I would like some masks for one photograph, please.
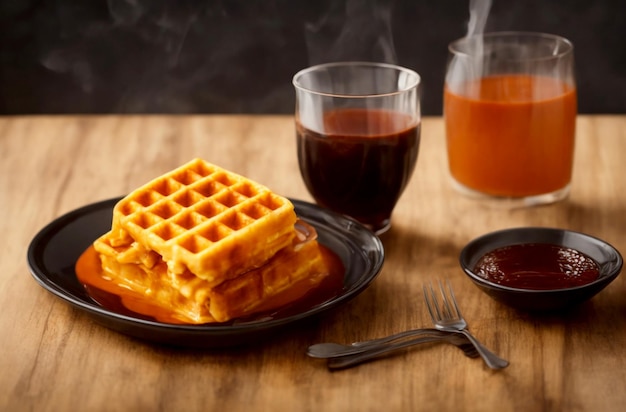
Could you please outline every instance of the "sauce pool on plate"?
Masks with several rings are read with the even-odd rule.
[[[507,246],[496,249],[485,254],[479,259],[474,268],[474,273],[489,281],[505,286],[522,289],[540,290],[561,289],[581,286],[595,281],[599,276],[599,266],[593,259],[577,250],[553,244],[537,243],[529,243]]]
[[[184,323],[175,316],[173,312],[157,305],[144,295],[121,286],[108,278],[102,269],[99,256],[92,245],[79,258],[75,266],[75,270],[78,280],[82,283],[90,297],[102,307],[116,313],[133,317],[173,324],[180,324]],[[270,304],[260,307],[256,313],[224,323],[216,323],[216,325],[225,325],[282,318],[305,312],[337,296],[343,289],[345,269],[339,257],[332,251],[320,244],[321,251],[329,269],[329,275],[314,289],[308,289],[304,284],[274,296]]]

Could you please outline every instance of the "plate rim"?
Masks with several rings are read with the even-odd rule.
[[[385,258],[385,251],[381,240],[364,226],[352,219],[323,208],[315,204],[297,199],[289,198],[297,211],[311,209],[332,220],[342,222],[354,229],[367,234],[373,243],[372,251],[377,252],[367,258],[367,262],[371,267],[368,272],[360,275],[352,287],[343,293],[308,310],[281,318],[246,323],[222,325],[208,324],[171,324],[149,319],[138,318],[110,310],[93,302],[86,302],[75,295],[59,287],[47,274],[38,252],[45,250],[52,238],[73,221],[106,208],[112,209],[122,197],[114,197],[84,205],[60,215],[41,228],[32,239],[27,249],[27,263],[31,275],[40,286],[57,297],[92,316],[105,318],[115,323],[128,324],[136,327],[163,330],[163,332],[176,332],[206,336],[215,335],[237,335],[258,330],[270,330],[321,314],[352,299],[365,290],[380,274]],[[315,227],[320,223],[310,221],[310,216],[300,216]],[[72,262],[72,272],[75,277],[74,268],[75,262]]]

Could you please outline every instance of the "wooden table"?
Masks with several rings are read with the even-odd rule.
[[[262,182],[283,195],[310,201],[298,172],[292,119],[287,116],[49,116],[43,117],[0,117],[0,193],[2,246],[0,250],[0,371],[0,410],[66,411],[173,410],[273,411],[484,410],[515,411],[620,411],[626,403],[626,277],[621,276],[589,302],[565,315],[542,317],[521,313],[495,302],[473,286],[458,267],[458,253],[470,239],[496,229],[535,225],[567,228],[598,236],[626,252],[626,174],[623,167],[626,150],[626,116],[580,116],[572,194],[567,201],[547,206],[512,210],[489,207],[456,194],[448,182],[443,123],[439,118],[424,118],[418,167],[393,216],[393,229],[383,237],[387,257],[381,274],[367,290],[343,307],[313,322],[248,347],[220,350],[172,349],[132,339],[95,324],[90,317],[48,293],[33,280],[26,263],[26,250],[33,236],[50,220],[83,205],[119,195],[197,156]],[[440,276],[451,280],[474,335],[512,364],[505,370],[493,371],[449,345],[426,345],[348,370],[329,372],[324,362],[306,357],[305,350],[309,344],[324,341],[348,342],[431,325],[420,294],[423,282]]]

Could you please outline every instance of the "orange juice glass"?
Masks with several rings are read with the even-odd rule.
[[[530,205],[554,202],[565,198],[569,192],[573,164],[577,102],[574,74],[573,46],[568,40],[554,35],[526,32],[497,32],[463,38],[451,43],[444,90],[444,111],[449,169],[454,185],[465,194],[503,200],[511,204]]]

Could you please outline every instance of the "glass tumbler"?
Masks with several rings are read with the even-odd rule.
[[[444,91],[444,111],[449,169],[454,186],[464,193],[483,198],[503,200],[509,204],[522,206],[548,203],[564,199],[569,193],[573,165],[577,100],[574,72],[573,44],[561,36],[530,32],[494,32],[459,39],[450,44]]]
[[[379,235],[389,229],[392,211],[410,179],[417,161],[420,139],[420,106],[418,92],[420,77],[414,71],[390,64],[363,62],[339,62],[314,66],[298,72],[293,79],[296,95],[295,120],[299,168],[307,189],[318,204],[333,211],[352,217]]]

